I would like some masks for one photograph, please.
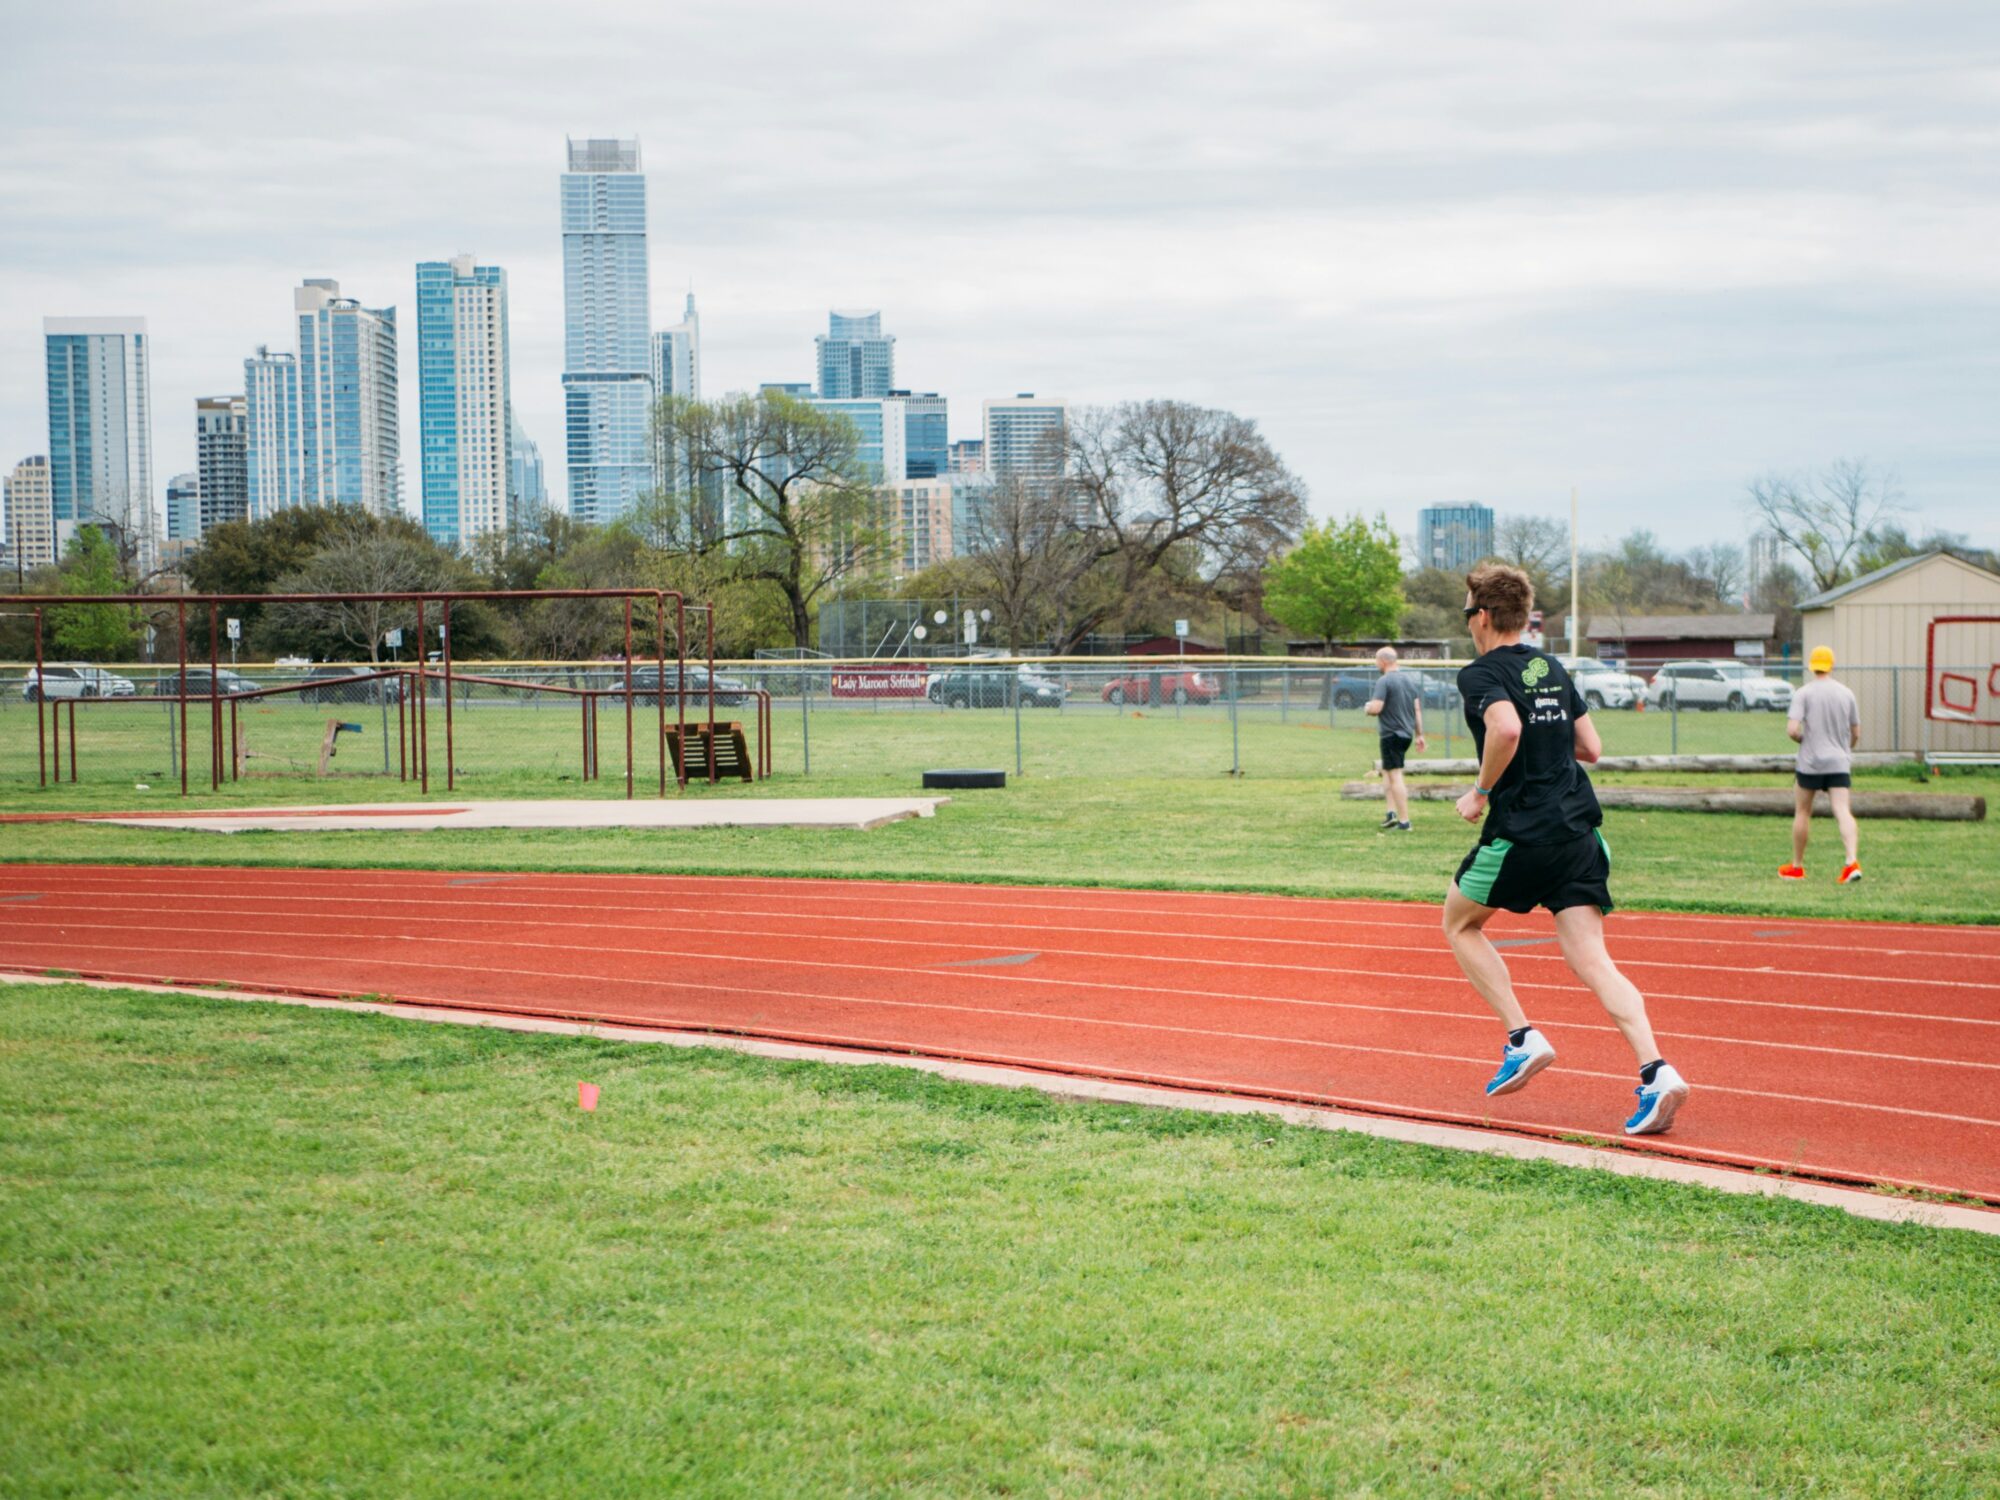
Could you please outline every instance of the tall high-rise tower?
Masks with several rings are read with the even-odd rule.
[[[52,565],[57,559],[54,523],[52,513],[49,460],[44,455],[24,457],[0,485],[0,503],[4,503],[6,537],[10,551],[9,567],[18,577],[28,569]]]
[[[356,504],[380,515],[401,511],[401,484],[396,321],[394,308],[370,309],[340,295],[337,281],[314,277],[294,292],[299,334],[298,380],[304,504]]]
[[[656,396],[674,396],[692,400],[700,400],[700,347],[699,320],[694,294],[687,294],[683,321],[678,325],[653,333],[653,372]]]
[[[881,398],[888,396],[894,384],[894,337],[882,335],[880,311],[845,313],[830,312],[828,335],[816,337],[818,394],[823,399]]]
[[[306,503],[297,357],[291,353],[274,353],[261,344],[255,355],[245,360],[245,495],[248,520],[261,520],[285,508]]]
[[[145,573],[158,565],[160,516],[153,489],[150,407],[150,350],[144,318],[45,318],[51,504],[59,547],[81,525],[94,524],[119,533],[113,541]]]
[[[508,528],[510,386],[506,274],[499,266],[479,266],[465,254],[447,262],[421,262],[416,268],[423,520],[431,536],[445,546],[465,546],[480,535]]]
[[[645,189],[637,139],[568,140],[568,167],[560,183],[565,289],[565,372],[563,376],[571,513],[579,520],[604,522],[625,513],[651,484],[649,429],[653,396]]]
[[[221,523],[248,519],[247,400],[242,394],[197,398],[196,407],[199,514],[198,535]]]

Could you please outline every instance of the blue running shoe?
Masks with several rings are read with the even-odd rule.
[[[1529,1028],[1520,1046],[1506,1045],[1499,1070],[1484,1089],[1488,1097],[1510,1093],[1523,1087],[1533,1076],[1551,1063],[1556,1056],[1555,1049],[1537,1029]]]
[[[1642,1085],[1635,1091],[1640,1101],[1638,1109],[1625,1123],[1624,1132],[1628,1135],[1664,1133],[1669,1129],[1678,1110],[1690,1092],[1689,1086],[1670,1064],[1662,1064],[1650,1085]]]

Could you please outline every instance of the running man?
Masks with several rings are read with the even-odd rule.
[[[1421,685],[1416,678],[1398,672],[1398,655],[1392,647],[1383,646],[1375,655],[1381,674],[1366,707],[1367,714],[1377,718],[1387,808],[1380,831],[1411,831],[1403,766],[1412,742],[1420,753],[1428,748],[1422,725]]]
[[[1843,843],[1846,861],[1837,878],[1841,885],[1857,883],[1863,875],[1858,859],[1858,831],[1851,804],[1851,777],[1853,750],[1858,747],[1861,731],[1858,703],[1852,690],[1833,679],[1834,655],[1830,647],[1818,646],[1809,654],[1809,668],[1815,676],[1794,695],[1788,716],[1787,733],[1800,747],[1797,755],[1792,862],[1779,869],[1781,879],[1805,880],[1804,861],[1816,793],[1825,789]]]
[[[1689,1092],[1688,1083],[1660,1056],[1639,990],[1614,965],[1604,945],[1603,916],[1613,908],[1608,889],[1610,853],[1599,831],[1601,810],[1582,764],[1598,761],[1602,745],[1582,697],[1558,661],[1519,643],[1533,603],[1532,584],[1521,570],[1491,562],[1470,573],[1464,615],[1480,656],[1459,673],[1458,684],[1480,765],[1477,784],[1456,803],[1462,818],[1486,825],[1476,846],[1460,865],[1445,904],[1444,929],[1464,974],[1508,1028],[1501,1066],[1486,1088],[1488,1096],[1514,1092],[1554,1060],[1555,1049],[1523,1013],[1504,962],[1483,930],[1499,908],[1525,914],[1539,904],[1553,912],[1561,953],[1574,974],[1592,991],[1633,1050],[1639,1065],[1638,1108],[1623,1126],[1628,1135],[1666,1132]]]

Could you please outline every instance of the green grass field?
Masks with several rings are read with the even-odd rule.
[[[1053,1100],[883,1068],[839,1068],[168,996],[14,986],[0,996],[0,1495],[1346,1495],[1984,1495],[2000,1482],[2000,1239],[1860,1221],[1826,1210],[1234,1119]],[[574,1085],[587,1077],[605,1090],[597,1115],[577,1111]]]

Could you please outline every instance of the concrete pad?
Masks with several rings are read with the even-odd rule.
[[[300,830],[335,831],[521,828],[622,828],[673,830],[731,827],[801,827],[865,831],[908,818],[932,816],[948,797],[910,798],[733,798],[727,799],[539,800],[459,802],[449,806],[305,806],[257,810],[219,810],[181,815],[93,815],[87,820],[131,827],[180,829],[221,833]]]

